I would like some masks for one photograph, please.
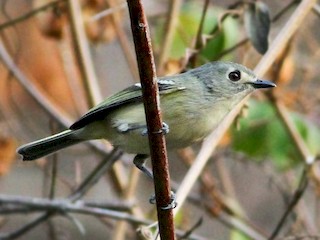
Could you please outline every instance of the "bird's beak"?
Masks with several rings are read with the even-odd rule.
[[[257,79],[256,81],[249,83],[255,88],[269,88],[276,87],[276,84],[275,84],[271,82],[270,81]]]

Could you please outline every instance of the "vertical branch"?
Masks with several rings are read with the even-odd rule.
[[[172,210],[164,210],[161,208],[171,203],[170,194],[170,180],[166,150],[165,141],[162,131],[162,121],[160,113],[158,88],[151,43],[147,21],[144,12],[141,0],[127,0],[130,16],[132,33],[134,40],[137,59],[141,81],[143,97],[145,109],[152,165],[153,169],[155,190],[160,235],[161,239],[175,239],[174,232],[173,215]]]

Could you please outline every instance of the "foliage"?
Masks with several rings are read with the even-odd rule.
[[[211,39],[210,38],[212,30],[216,28],[220,17],[224,11],[224,9],[214,6],[209,6],[207,12],[203,28],[203,33],[202,37],[204,42],[208,38],[209,38],[203,50],[201,51],[200,56],[208,61],[215,59],[219,56],[222,51],[234,45],[237,41],[239,37],[238,26],[239,28],[237,21],[231,17],[227,17],[226,20],[221,23],[221,31]],[[198,32],[202,14],[202,3],[198,1],[190,1],[182,6],[177,25],[174,32],[174,36],[169,58],[177,60],[184,57],[187,49],[192,47],[191,43],[194,43],[197,32]],[[163,21],[159,21],[155,30],[155,39],[156,48],[159,48],[165,32]],[[230,57],[225,56],[225,59],[230,59]]]
[[[296,148],[283,123],[279,119],[270,103],[253,101],[250,101],[250,105],[248,117],[240,120],[240,131],[233,127],[233,132],[232,145],[235,150],[242,151],[258,160],[271,160],[278,168],[283,169],[291,167],[298,163],[301,163],[301,157]],[[304,116],[300,114],[292,112],[291,115],[299,132],[310,149],[312,149],[313,154],[319,153],[320,149],[319,145],[320,139],[320,130],[316,125],[312,123]]]

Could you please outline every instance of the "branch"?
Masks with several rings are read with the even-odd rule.
[[[68,6],[71,24],[71,31],[73,36],[73,40],[75,45],[75,51],[77,55],[77,60],[80,66],[79,67],[87,94],[90,107],[94,106],[101,102],[103,98],[102,98],[97,78],[95,72],[86,35],[84,29],[84,22],[82,17],[82,13],[80,3],[78,0],[68,0]]]
[[[135,45],[136,54],[141,82],[144,105],[145,109],[151,158],[153,170],[156,200],[159,225],[159,228],[161,239],[175,239],[174,232],[173,215],[172,210],[163,210],[162,207],[167,206],[171,203],[171,196],[170,178],[168,168],[167,154],[164,135],[162,129],[162,121],[160,113],[158,88],[150,37],[149,32],[148,25],[141,1],[142,0],[128,0],[128,5],[131,23],[131,27]]]
[[[303,195],[308,185],[308,176],[307,176],[309,168],[307,165],[304,170],[300,180],[299,185],[292,198],[287,208],[282,217],[277,225],[275,229],[268,240],[272,240],[275,239],[278,234],[283,226],[287,218],[292,211]]]
[[[106,170],[111,168],[115,161],[119,159],[123,152],[116,148],[114,148],[110,154],[99,163],[89,175],[80,185],[68,198],[71,201],[75,201],[79,199],[86,194],[87,191],[91,189],[91,188],[98,180],[101,176],[103,176]]]
[[[59,107],[51,102],[37,89],[18,67],[14,62],[11,57],[2,43],[0,43],[0,58],[3,63],[18,81],[21,86],[26,90],[43,109],[45,111],[53,118],[59,123],[64,126],[69,126],[72,122],[70,118],[67,113],[62,111]]]
[[[65,0],[55,0],[57,1],[53,1],[29,12],[24,15],[23,15],[12,20],[4,23],[0,25],[0,31],[3,30],[8,27],[12,26],[29,18],[39,13],[40,12],[47,10],[48,8],[52,8],[56,6],[58,4],[67,1]]]
[[[0,234],[0,239],[3,240],[10,240],[15,239],[19,237],[33,228],[42,222],[48,219],[52,216],[52,213],[48,212],[47,212],[36,218],[30,222],[18,229],[10,233],[6,234]]]
[[[0,205],[5,206],[0,212],[7,214],[6,209],[10,210],[14,213],[28,213],[38,211],[48,211],[21,228],[9,234],[0,234],[0,239],[11,239],[19,237],[24,233],[56,214],[60,214],[77,213],[95,216],[108,217],[119,220],[123,220],[135,224],[149,225],[151,221],[128,214],[120,211],[129,211],[133,204],[124,202],[118,203],[111,202],[103,203],[83,201],[80,200],[73,203],[69,200],[63,199],[48,199],[29,197],[0,195]],[[204,238],[191,233],[190,238],[197,240],[204,240]],[[177,234],[181,236],[186,234],[186,231],[177,230]],[[112,210],[110,209],[118,209],[118,211]],[[10,207],[10,205],[14,205],[14,207]]]
[[[98,216],[110,217],[114,219],[121,220],[126,220],[133,223],[138,224],[149,224],[151,221],[139,218],[138,218],[126,213],[118,211],[93,207],[88,206],[85,202],[81,201],[76,201],[74,204],[72,201],[64,199],[48,199],[29,197],[18,197],[16,196],[12,197],[8,196],[0,195],[0,204],[15,204],[19,207],[23,206],[28,207],[30,211],[46,211],[48,215],[48,213],[62,213],[60,214],[69,213],[78,213],[91,215]]]
[[[179,18],[179,14],[182,3],[182,0],[173,0],[169,2],[170,6],[169,12],[167,18],[167,20],[164,32],[166,33],[165,38],[163,41],[163,45],[161,49],[161,54],[159,58],[159,70],[160,74],[162,74],[164,67],[164,65],[168,57],[169,51],[171,51],[171,47],[174,36],[175,31]]]

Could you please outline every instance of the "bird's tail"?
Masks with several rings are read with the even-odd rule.
[[[23,156],[23,160],[24,160],[28,161],[37,159],[55,152],[66,147],[73,145],[80,142],[84,140],[85,139],[81,139],[77,138],[77,130],[73,131],[74,130],[67,130],[52,136],[45,138],[26,144],[22,146],[17,149],[17,152]]]

